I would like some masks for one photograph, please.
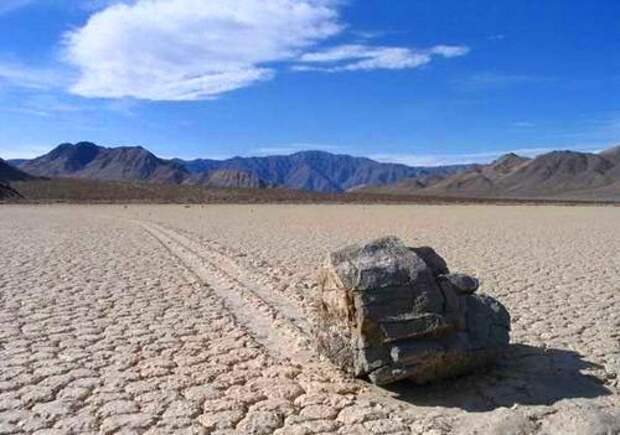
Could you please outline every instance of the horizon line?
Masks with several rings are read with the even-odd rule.
[[[91,143],[101,147],[110,149],[127,147],[132,148],[142,148],[159,158],[166,160],[181,160],[185,161],[202,160],[211,160],[222,161],[239,158],[289,157],[298,153],[320,152],[335,155],[369,159],[380,163],[397,164],[413,167],[430,167],[477,164],[489,163],[504,155],[513,153],[522,157],[532,158],[555,151],[568,151],[597,154],[610,148],[620,145],[620,140],[604,144],[577,145],[570,147],[563,146],[553,147],[526,147],[470,153],[429,154],[413,153],[371,153],[362,155],[351,152],[344,152],[350,147],[326,146],[320,146],[314,149],[310,143],[308,148],[286,147],[259,148],[253,152],[245,154],[225,155],[208,155],[199,157],[173,156],[158,153],[145,145],[122,145],[106,146],[83,140],[74,143],[64,142],[48,149],[41,146],[33,146],[29,151],[21,154],[0,148],[0,158],[6,161],[13,160],[31,160],[43,156],[59,146],[65,144]],[[339,153],[337,149],[343,150]]]

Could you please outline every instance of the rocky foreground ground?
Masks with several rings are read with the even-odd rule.
[[[481,433],[594,434],[620,433],[620,226],[620,207],[411,206],[143,206],[1,206],[0,215],[0,433],[125,433],[314,434]],[[512,345],[494,370],[426,387],[402,382],[384,389],[348,377],[314,354],[313,348],[317,267],[326,253],[347,243],[394,233],[412,246],[431,245],[456,269],[482,278],[481,290],[499,299],[512,314]]]

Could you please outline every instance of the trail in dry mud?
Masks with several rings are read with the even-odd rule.
[[[206,285],[210,287],[223,301],[225,305],[235,317],[251,334],[255,339],[279,359],[288,359],[296,363],[307,363],[316,359],[310,345],[311,327],[305,319],[301,308],[294,306],[291,302],[275,292],[259,284],[262,279],[257,272],[242,268],[232,259],[209,246],[201,245],[175,231],[153,223],[139,222],[141,226],[154,237],[173,255],[177,258]]]

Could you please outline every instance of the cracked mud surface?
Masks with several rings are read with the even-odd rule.
[[[300,434],[323,433],[359,434],[433,433],[619,433],[620,306],[620,208],[593,207],[398,206],[129,206],[8,206],[0,208],[0,412],[0,433],[137,433]],[[513,316],[512,346],[493,370],[422,388],[403,382],[384,390],[347,377],[314,354],[312,344],[316,269],[326,252],[344,244],[389,234],[397,235],[412,245],[433,245],[453,269],[477,275],[483,281],[481,290],[501,299]]]

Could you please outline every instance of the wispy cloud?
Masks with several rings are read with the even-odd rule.
[[[373,46],[354,44],[350,45],[343,45],[304,54],[299,59],[299,63],[291,68],[297,71],[318,71],[331,72],[385,69],[405,69],[416,68],[431,62],[434,56],[440,56],[446,58],[464,56],[471,50],[466,46],[458,46],[439,45],[428,49],[418,50],[409,48],[397,47]]]
[[[32,115],[48,118],[59,117],[70,115],[92,113],[104,111],[113,113],[124,116],[132,116],[135,114],[134,110],[139,104],[137,100],[123,99],[98,102],[94,102],[74,97],[66,96],[59,94],[42,93],[38,94],[24,96],[18,104],[0,108],[2,111]]]
[[[404,30],[388,30],[390,29],[372,30],[348,29],[348,33],[353,36],[359,39],[364,40],[370,40],[379,38],[387,36],[398,35],[406,34],[411,32]]]
[[[41,94],[32,96],[24,100],[22,107],[45,114],[47,117],[57,113],[73,113],[94,110],[94,107],[74,102],[68,101],[58,96],[49,94]]]
[[[344,27],[339,22],[336,0],[246,0],[242,2],[189,0],[174,0],[164,1],[138,0],[130,4],[113,5],[93,15],[85,26],[66,36],[67,60],[81,71],[79,81],[70,89],[76,94],[84,96],[117,98],[130,96],[150,100],[194,100],[211,98],[220,94],[273,78],[276,71],[265,64],[292,59],[317,42],[341,32]]]
[[[319,50],[331,37],[342,35],[347,26],[339,16],[343,0],[246,0],[235,2],[227,0],[170,0],[164,1],[135,0],[113,4],[93,14],[85,25],[67,34],[65,39],[66,59],[79,73],[79,80],[69,89],[72,93],[86,97],[118,98],[129,97],[148,100],[183,101],[210,99],[231,91],[273,79],[283,63],[293,63],[296,71],[367,71],[377,69],[396,69],[415,68],[428,63],[435,57],[451,58],[467,54],[469,47],[441,45],[421,50],[409,48],[362,45],[343,45]],[[367,39],[378,37],[380,33],[366,32],[357,36]]]
[[[0,86],[14,86],[33,89],[41,89],[60,88],[68,84],[69,77],[66,73],[56,69],[26,65],[12,60],[0,59]]]
[[[355,36],[361,39],[368,40],[373,39],[384,36],[390,32],[382,31],[368,31],[356,30],[352,30],[350,33]]]
[[[85,25],[65,34],[62,40],[62,63],[48,68],[0,59],[0,85],[43,90],[58,88],[80,97],[118,99],[130,98],[158,101],[187,101],[212,99],[228,92],[273,79],[287,63],[296,71],[356,71],[412,69],[429,63],[436,57],[451,58],[465,55],[470,51],[468,47],[457,45],[439,45],[425,49],[364,44],[350,44],[318,49],[335,36],[350,38],[354,35],[366,42],[387,34],[380,31],[356,32],[343,23],[340,14],[343,0],[245,0],[234,2],[227,0],[168,0],[164,1],[146,0],[0,0],[0,14],[35,4],[39,7],[66,7],[88,11],[90,16]]]

